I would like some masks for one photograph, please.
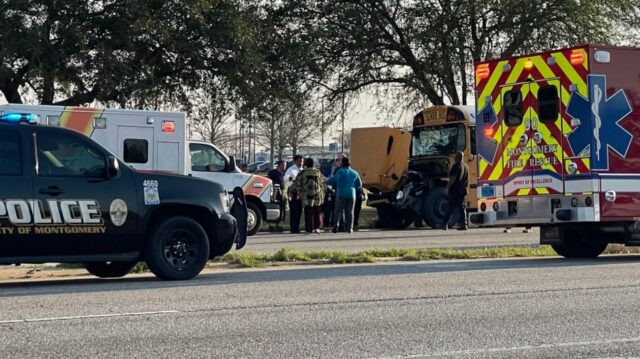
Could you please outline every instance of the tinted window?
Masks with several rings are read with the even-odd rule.
[[[124,142],[123,160],[127,163],[148,163],[148,141],[143,139],[126,139]]]
[[[3,132],[0,133],[0,175],[22,175],[22,166],[20,150],[20,144],[17,131],[3,129]]]
[[[507,92],[503,95],[503,105],[505,113],[505,117],[504,120],[507,126],[517,126],[521,124],[523,119],[522,108],[522,94],[520,90],[511,90]]]
[[[224,171],[226,167],[226,161],[224,156],[214,148],[208,145],[202,144],[190,144],[191,165],[193,171],[210,172],[217,172]]]
[[[556,121],[558,117],[559,109],[558,111],[559,99],[558,92],[556,86],[546,86],[539,89],[538,94],[538,114],[541,122],[551,123]]]
[[[86,139],[65,133],[51,132],[45,132],[38,132],[37,143],[38,149],[39,175],[52,176],[105,177],[106,160],[105,156],[94,146]]]

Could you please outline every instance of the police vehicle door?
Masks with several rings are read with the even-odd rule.
[[[38,163],[38,171],[34,178],[34,196],[43,206],[43,214],[34,225],[34,235],[39,241],[39,245],[48,247],[48,253],[63,255],[92,255],[110,253],[131,253],[136,251],[140,244],[136,242],[137,206],[136,193],[131,172],[121,170],[119,178],[107,179],[106,168],[108,153],[85,136],[55,128],[42,126],[34,128]]]
[[[30,207],[33,196],[32,181],[29,163],[29,139],[24,136],[25,132],[20,130],[21,126],[2,126],[0,134],[0,234],[3,244],[0,256],[5,257],[23,256],[29,254],[31,249],[39,250],[29,242],[32,238],[33,224]]]

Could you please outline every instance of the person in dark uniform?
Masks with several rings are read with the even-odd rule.
[[[284,195],[285,185],[284,176],[286,163],[282,160],[278,160],[276,163],[276,167],[267,174],[268,178],[271,179],[274,187],[275,198],[280,205],[280,216],[275,223],[275,225],[271,228],[275,231],[279,231],[283,230],[279,227],[279,223],[285,219],[286,204]]]
[[[448,209],[444,216],[441,229],[448,230],[449,226],[448,225],[451,215],[455,212],[458,214],[459,230],[467,230],[468,228],[466,214],[466,196],[468,193],[468,189],[469,167],[463,162],[464,156],[464,152],[457,152],[455,156],[455,162],[450,171],[450,176],[447,188],[449,199],[449,204]]]
[[[293,157],[293,164],[285,173],[284,177],[287,194],[289,201],[289,209],[291,233],[300,233],[300,224],[302,213],[302,205],[300,197],[300,190],[294,184],[295,179],[301,170],[303,158],[300,154]]]

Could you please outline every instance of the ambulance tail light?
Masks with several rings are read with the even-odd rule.
[[[585,57],[585,54],[583,50],[573,50],[570,56],[570,63],[575,66],[582,65],[584,61]]]
[[[476,78],[479,80],[485,79],[489,77],[490,73],[490,71],[489,64],[480,64],[476,69]]]
[[[162,132],[172,133],[175,132],[175,122],[173,121],[162,121]]]
[[[492,138],[494,134],[495,133],[493,128],[491,127],[484,129],[484,136],[487,138]]]

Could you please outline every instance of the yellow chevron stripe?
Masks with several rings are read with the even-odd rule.
[[[521,188],[523,189],[519,189],[516,195],[519,196],[523,196],[528,195],[531,189],[527,188]]]
[[[556,151],[553,154],[560,164],[565,156],[565,155],[560,142],[557,138],[553,137],[551,133],[546,124],[539,121],[537,127],[537,131],[541,133],[545,142],[549,145],[557,145]],[[544,164],[540,168],[556,173],[556,169],[550,164]],[[531,155],[539,159],[548,157],[548,154],[536,153]],[[531,118],[537,118],[538,115],[533,108],[530,108],[530,112]],[[534,141],[529,145],[534,147],[538,145]]]
[[[482,92],[477,100],[478,102],[478,108],[483,108],[486,102],[485,98],[491,95],[497,84],[502,74],[504,65],[508,63],[508,61],[500,61],[496,66],[487,83]]]
[[[539,195],[540,194],[548,194],[551,192],[547,189],[549,188],[541,187],[536,187],[536,189]]]
[[[566,57],[560,52],[552,54],[556,58],[556,62],[566,77],[568,77],[571,83],[577,85],[577,89],[579,93],[585,97],[589,96],[588,95],[586,80],[581,77],[577,72],[574,67]]]

